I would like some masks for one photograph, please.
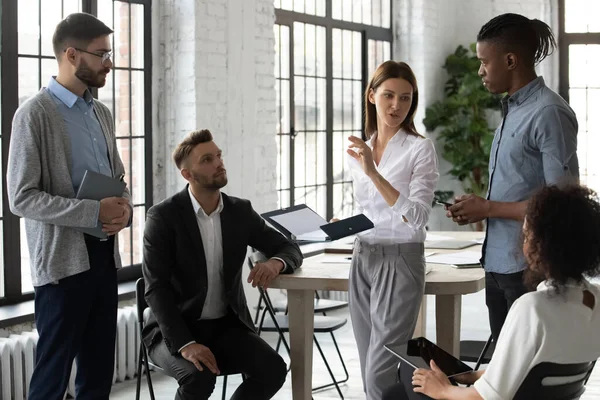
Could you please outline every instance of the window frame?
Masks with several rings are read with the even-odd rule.
[[[559,94],[566,102],[570,104],[570,88],[569,47],[572,45],[600,45],[600,32],[580,32],[574,33],[566,32],[566,0],[558,0],[558,40],[559,62]],[[587,177],[592,175],[586,174],[585,177],[587,182]],[[598,187],[590,187],[593,189],[598,190]],[[580,178],[582,167],[580,164]],[[590,157],[590,153],[587,153],[587,157]]]
[[[565,0],[559,0],[558,5],[558,16],[559,32],[558,39],[559,61],[559,94],[569,103],[569,45],[580,44],[584,45],[589,44],[593,44],[600,45],[600,32],[574,33],[567,33],[565,24],[566,10]]]
[[[370,40],[389,42],[390,52],[393,47],[393,2],[389,0],[381,0],[390,2],[390,19],[388,28],[336,19],[333,18],[332,7],[332,0],[326,0],[325,16],[320,16],[302,13],[285,9],[275,8],[275,25],[287,26],[289,30],[289,79],[290,111],[289,116],[290,120],[289,147],[289,188],[278,188],[278,192],[289,191],[290,206],[295,205],[294,193],[295,189],[295,167],[294,154],[295,120],[294,83],[294,23],[296,22],[318,26],[325,27],[325,52],[326,62],[325,67],[326,85],[325,89],[326,97],[326,147],[325,151],[326,157],[326,213],[324,217],[328,220],[334,217],[333,191],[334,185],[342,182],[335,182],[333,174],[334,170],[332,153],[334,148],[333,137],[334,116],[333,97],[333,61],[332,56],[333,34],[334,29],[357,32],[361,33],[362,47],[361,63],[362,77],[362,91],[368,85],[368,44]],[[364,105],[361,100],[361,109],[364,116]],[[305,187],[322,186],[316,183]],[[363,118],[361,130],[364,133],[364,120]]]
[[[20,218],[10,212],[6,187],[6,174],[8,163],[8,154],[13,116],[19,106],[18,65],[19,58],[18,45],[18,2],[11,0],[0,0],[1,28],[1,42],[0,63],[2,96],[1,107],[2,114],[1,118],[2,170],[2,199],[3,203],[2,226],[3,263],[0,267],[4,275],[4,294],[0,299],[0,306],[19,303],[35,298],[33,292],[22,293],[20,226]],[[144,144],[145,192],[143,196],[145,203],[139,205],[145,207],[144,213],[153,205],[152,180],[152,37],[152,17],[151,12],[152,0],[112,0],[124,3],[144,5],[143,21],[144,51],[143,59],[144,85],[144,127],[143,134]],[[141,277],[141,264],[125,265],[118,273],[119,282],[130,281]],[[82,11],[98,16],[98,0],[80,0]],[[53,59],[40,54],[35,59]],[[126,233],[131,240],[133,227]],[[99,93],[94,89],[92,93],[96,99]],[[41,10],[41,0],[37,3]]]

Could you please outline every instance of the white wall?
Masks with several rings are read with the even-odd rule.
[[[556,0],[395,0],[393,9],[394,17],[394,44],[393,55],[395,59],[407,62],[414,70],[419,85],[420,105],[415,121],[420,132],[430,136],[435,140],[435,133],[427,133],[422,123],[426,107],[442,98],[444,83],[447,77],[442,67],[447,56],[453,52],[459,44],[467,46],[476,41],[476,37],[482,25],[495,16],[509,12],[518,13],[528,17],[541,19],[550,25],[557,34],[558,29]],[[543,75],[548,85],[556,91],[558,87],[558,57],[556,53],[538,67],[538,72]],[[463,193],[462,186],[455,180],[444,173],[450,169],[450,164],[443,160],[438,149],[441,177],[438,186],[438,190],[453,190],[457,195]],[[470,229],[467,227],[460,228],[445,217],[443,210],[439,207],[434,207],[429,224],[431,230],[441,230]]]
[[[182,188],[185,183],[171,160],[171,152],[182,138],[192,130],[206,128],[211,130],[218,145],[223,149],[229,180],[225,192],[252,200],[256,209],[262,211],[276,207],[277,197],[273,189],[276,181],[276,153],[275,131],[276,123],[274,79],[274,9],[272,0],[155,0],[153,7],[153,46],[154,162],[155,202],[173,194]]]

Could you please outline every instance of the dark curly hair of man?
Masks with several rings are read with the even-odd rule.
[[[526,213],[526,228],[525,237],[530,253],[528,259],[531,265],[526,272],[526,283],[531,285],[535,283],[532,275],[537,275],[538,282],[549,277],[552,281],[552,285],[558,290],[570,280],[580,283],[585,277],[593,277],[600,274],[600,205],[597,194],[589,188],[577,185],[562,186],[547,186],[542,189],[530,200]]]

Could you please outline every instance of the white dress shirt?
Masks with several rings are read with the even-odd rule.
[[[557,294],[546,282],[542,282],[535,292],[525,294],[514,303],[509,312],[500,334],[491,362],[480,379],[473,386],[484,400],[495,400],[512,399],[531,369],[542,362],[549,362],[563,364],[580,363],[596,360],[600,355],[600,342],[597,337],[600,330],[600,288],[584,280],[583,284],[569,283],[564,290]],[[590,291],[595,298],[593,309],[583,304],[583,290]],[[560,378],[551,378],[556,384]]]
[[[363,171],[359,161],[348,155],[348,164],[352,175],[354,195],[356,202],[355,213],[364,213],[374,224],[374,229],[357,234],[360,240],[372,244],[420,243],[425,241],[426,233],[425,229],[432,207],[435,189],[439,178],[437,157],[433,143],[430,139],[418,137],[399,130],[389,141],[381,157],[377,170],[400,194],[395,204],[390,207],[369,177]],[[367,143],[371,150],[376,136],[374,135]]]
[[[223,317],[227,314],[227,302],[224,293],[223,260],[222,231],[221,226],[220,214],[223,209],[223,200],[221,194],[217,208],[209,216],[205,213],[201,206],[192,193],[190,187],[188,190],[196,217],[202,240],[206,262],[207,274],[207,294],[200,319],[215,319]]]
[[[200,232],[206,261],[207,273],[207,294],[200,319],[215,319],[223,317],[227,314],[228,303],[224,293],[222,231],[221,226],[220,214],[223,209],[223,199],[221,194],[220,196],[219,203],[216,209],[209,215],[206,214],[192,192],[189,186],[188,190],[193,207]],[[284,266],[282,271],[288,267],[286,263],[283,259],[276,257],[270,258],[281,261]],[[193,341],[186,344],[179,349],[179,353],[188,345],[197,342]]]

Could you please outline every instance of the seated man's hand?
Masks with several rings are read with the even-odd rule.
[[[274,259],[270,259],[269,261],[256,263],[254,267],[250,272],[248,279],[248,283],[252,283],[253,287],[259,286],[265,289],[267,289],[269,285],[274,278],[278,276],[285,266],[282,261]]]
[[[422,393],[434,399],[441,399],[446,398],[446,390],[452,387],[452,385],[446,376],[432,360],[430,363],[431,370],[428,370],[419,368],[414,371],[413,376],[412,383],[414,386],[414,392]]]
[[[188,361],[192,362],[199,371],[204,371],[203,365],[216,375],[220,375],[220,371],[218,368],[215,357],[208,347],[195,343],[190,343],[181,350],[181,356]]]

